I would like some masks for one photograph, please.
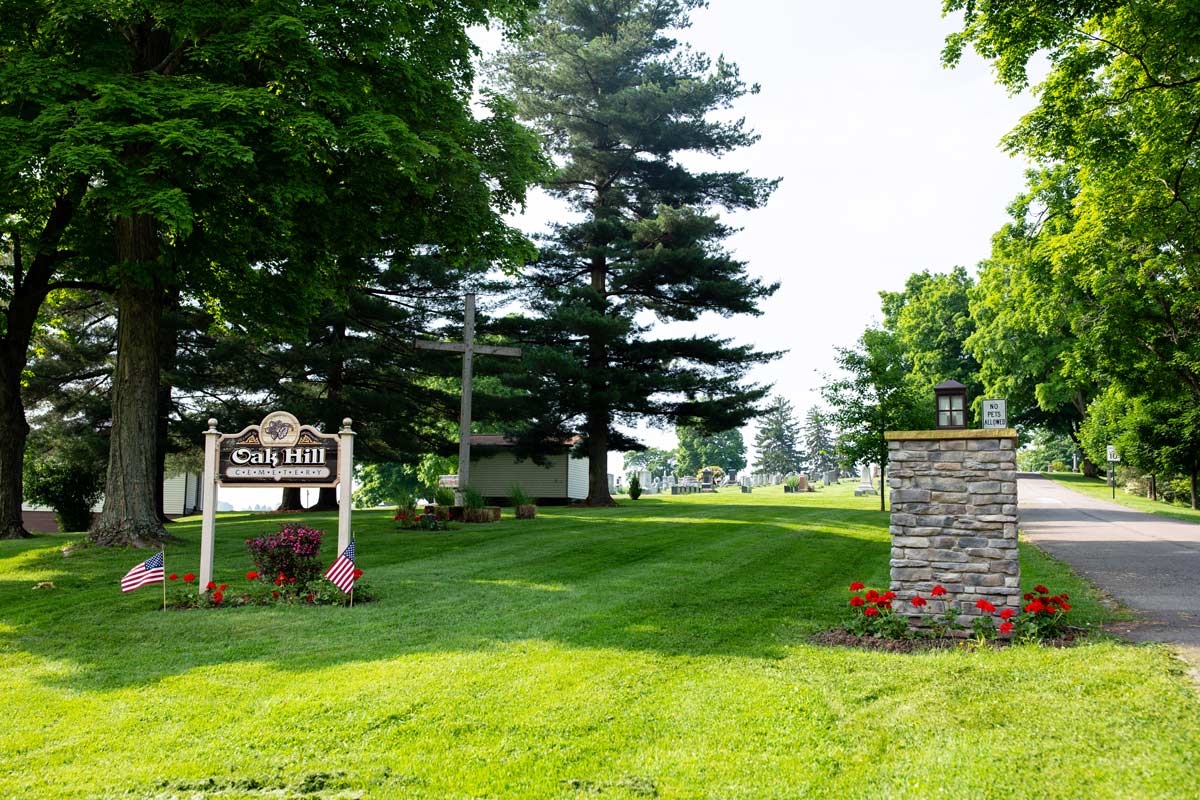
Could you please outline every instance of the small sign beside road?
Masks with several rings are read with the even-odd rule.
[[[1121,461],[1120,457],[1116,447],[1112,445],[1107,445],[1107,461],[1116,463]]]
[[[984,399],[982,402],[982,418],[983,428],[988,429],[1007,428],[1007,420],[1006,399]]]

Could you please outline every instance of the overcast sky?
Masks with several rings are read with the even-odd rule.
[[[971,53],[955,71],[941,67],[940,53],[945,35],[955,29],[954,20],[941,18],[940,0],[869,0],[851,3],[804,0],[713,0],[679,37],[710,55],[722,54],[740,66],[744,80],[762,85],[761,94],[744,97],[735,110],[762,136],[757,145],[721,159],[722,169],[744,169],[757,175],[784,179],[767,208],[728,217],[743,230],[730,241],[731,248],[762,280],[783,284],[757,318],[713,319],[677,330],[710,330],[768,350],[789,349],[782,359],[754,371],[753,380],[771,384],[802,413],[819,399],[822,375],[833,372],[834,346],[850,346],[869,323],[880,318],[878,291],[900,289],[911,272],[974,266],[990,252],[990,237],[1005,221],[1005,207],[1022,188],[1025,163],[1002,152],[998,141],[1033,103],[1028,95],[1013,98],[993,82],[989,66]],[[535,195],[520,225],[533,232],[562,210],[553,200]],[[646,430],[644,439],[653,446],[674,447],[674,431]],[[493,49],[498,37],[486,33],[478,41]],[[614,454],[609,471],[620,471],[620,459]],[[752,446],[754,428],[743,431]]]

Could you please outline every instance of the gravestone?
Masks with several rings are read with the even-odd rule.
[[[918,593],[930,601],[923,611],[935,617],[954,609],[967,624],[972,618],[989,615],[974,606],[982,598],[1000,610],[1004,606],[1020,610],[1020,582],[1017,533],[1016,431],[1011,429],[963,430],[888,432],[891,500],[891,588],[905,604]],[[930,590],[937,584],[948,590],[944,597],[930,598]]]
[[[854,496],[874,495],[876,493],[870,465],[864,464],[861,471],[860,481],[854,492]]]
[[[808,475],[804,473],[800,473],[797,477],[799,482],[796,487],[795,491],[798,492],[805,493],[809,491],[809,480]]]
[[[824,472],[823,479],[824,484],[827,486],[833,485],[838,483],[838,473],[835,471],[829,470]]]
[[[608,485],[608,490],[610,495],[616,493],[617,489],[617,485],[615,480],[615,476],[611,473],[607,473]]]

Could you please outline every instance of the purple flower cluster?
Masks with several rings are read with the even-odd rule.
[[[267,534],[244,541],[258,572],[265,575],[276,575],[281,573],[290,578],[297,578],[302,582],[316,577],[320,572],[320,566],[316,559],[320,549],[323,531],[308,528],[296,523],[286,523],[275,533]]]

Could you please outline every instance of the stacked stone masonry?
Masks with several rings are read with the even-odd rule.
[[[1020,581],[1017,539],[1016,433],[1005,429],[988,438],[979,438],[980,431],[941,432],[888,433],[890,477],[892,553],[890,586],[901,602],[896,607],[910,613],[914,610],[908,601],[918,594],[930,601],[923,616],[941,616],[951,606],[959,611],[959,621],[969,625],[972,619],[985,614],[975,607],[979,599],[986,599],[998,609],[1008,606],[1019,610]],[[936,584],[946,588],[946,596],[932,600],[931,591]]]

